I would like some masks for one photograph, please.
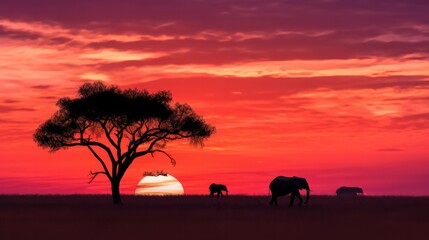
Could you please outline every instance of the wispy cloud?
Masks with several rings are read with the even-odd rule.
[[[0,105],[0,113],[14,112],[19,111],[33,111],[35,110],[31,108],[17,107],[10,106],[4,105]]]
[[[403,149],[395,148],[381,148],[383,149],[378,149],[378,151],[385,152],[397,152],[404,151]]]
[[[35,86],[31,86],[31,88],[36,89],[40,89],[44,90],[54,87],[51,85],[33,85]]]

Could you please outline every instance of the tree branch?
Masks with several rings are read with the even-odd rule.
[[[105,150],[109,156],[110,159],[113,165],[114,161],[115,163],[115,159],[112,152],[111,151],[107,146],[101,143],[97,142],[88,142],[87,144],[90,146],[97,146]]]
[[[164,139],[165,137],[166,136],[162,136],[160,137],[159,137],[151,142],[147,149],[143,151],[139,152],[135,152],[134,156],[133,157],[135,158],[146,155],[146,154],[150,153],[157,142]],[[134,150],[135,151],[137,150],[137,146]],[[166,135],[168,135],[167,133]]]
[[[157,142],[164,139],[168,134],[169,133],[165,133],[164,135],[159,137],[152,141],[152,142],[147,149],[147,150],[140,152],[136,152],[138,147],[144,142],[140,142],[141,138],[136,141],[135,142],[132,148],[128,148],[129,150],[120,157],[122,158],[120,159],[125,158],[124,163],[119,166],[119,170],[118,175],[121,178],[133,161],[133,160],[137,158],[145,155],[149,153],[150,153]],[[174,159],[172,160],[170,159],[173,165],[175,164],[175,160]],[[146,131],[147,132],[151,130]]]
[[[122,128],[118,130],[115,134],[117,138],[117,157],[119,164],[123,163],[120,161],[122,160],[121,155],[122,155],[121,144],[123,136],[123,133],[125,129],[123,126]]]
[[[90,176],[90,181],[87,183],[90,183],[95,179],[98,174],[105,174],[107,176],[109,175],[105,172],[95,172],[89,171],[91,172],[87,175]]]
[[[110,175],[108,169],[106,165],[102,159],[95,151],[91,146],[87,145],[87,146],[89,149],[100,163],[102,166],[104,170],[106,175],[109,179],[110,180],[112,179],[111,174]]]
[[[142,121],[140,122],[138,127],[132,131],[133,130],[127,131],[131,136],[131,138],[128,145],[128,152],[130,152],[130,151],[133,147],[136,141],[136,136],[139,131],[143,128],[144,123]]]
[[[110,143],[113,146],[118,149],[118,146],[114,141],[110,135],[111,132],[112,131],[107,129],[106,122],[98,121],[98,122],[104,131],[107,138]]]
[[[115,161],[115,159],[112,152],[111,151],[107,146],[101,143],[97,142],[93,142],[88,140],[82,139],[80,139],[80,142],[72,143],[62,143],[62,146],[68,147],[79,146],[97,146],[105,150],[109,157],[112,163],[112,165]]]
[[[175,166],[176,164],[176,160],[170,155],[164,151],[162,150],[156,149],[158,150],[153,150],[150,152],[153,158],[153,153],[158,152],[162,153],[170,159],[172,165]]]
[[[140,134],[140,138],[136,139],[136,135],[143,127],[143,123],[133,132],[132,139],[128,145],[128,151],[121,155],[121,159],[125,158],[127,156],[131,156],[133,152],[136,152],[138,147],[142,144],[147,141],[152,137],[156,136],[162,133],[167,131],[160,129],[157,128],[151,129],[146,130],[143,134]],[[159,137],[153,141],[157,141],[156,142],[160,140]],[[149,132],[153,132],[154,133],[149,133]],[[166,136],[168,135],[167,133]]]

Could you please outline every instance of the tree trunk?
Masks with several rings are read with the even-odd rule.
[[[111,188],[112,192],[113,204],[117,205],[122,203],[120,193],[120,188],[119,190],[120,185],[120,181],[116,179],[112,179],[111,182]]]

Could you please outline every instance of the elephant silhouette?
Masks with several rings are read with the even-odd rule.
[[[290,202],[289,206],[293,206],[293,203],[296,196],[299,200],[299,206],[301,206],[303,201],[299,190],[303,189],[307,189],[307,195],[305,203],[307,204],[309,200],[310,190],[307,180],[304,178],[294,176],[290,177],[278,176],[272,180],[269,186],[270,192],[271,190],[272,197],[269,203],[271,205],[278,205],[277,200],[278,196],[283,196],[291,194]]]
[[[223,191],[225,191],[227,197],[228,195],[228,190],[226,186],[227,185],[221,184],[212,183],[209,187],[210,192],[210,196],[214,196],[215,193],[217,193],[218,198],[219,196],[223,196],[222,190]]]
[[[339,188],[336,191],[337,196],[356,196],[363,195],[363,189],[359,187],[351,187],[343,186]]]

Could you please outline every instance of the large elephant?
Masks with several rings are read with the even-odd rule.
[[[337,196],[354,196],[363,195],[363,189],[359,187],[351,187],[343,186],[339,188],[336,191]]]
[[[290,177],[278,176],[272,180],[269,186],[270,190],[271,190],[272,198],[269,204],[272,205],[274,204],[278,206],[277,199],[279,196],[283,196],[291,194],[290,204],[288,205],[293,206],[295,195],[299,200],[299,206],[301,206],[303,201],[299,190],[304,189],[307,191],[307,195],[305,203],[307,204],[309,200],[310,190],[309,186],[305,178],[295,177],[297,176]]]
[[[225,191],[227,197],[228,195],[228,190],[226,186],[227,185],[219,184],[212,183],[209,187],[210,192],[210,196],[214,196],[215,193],[217,193],[218,198],[219,196],[223,196],[222,191]]]

